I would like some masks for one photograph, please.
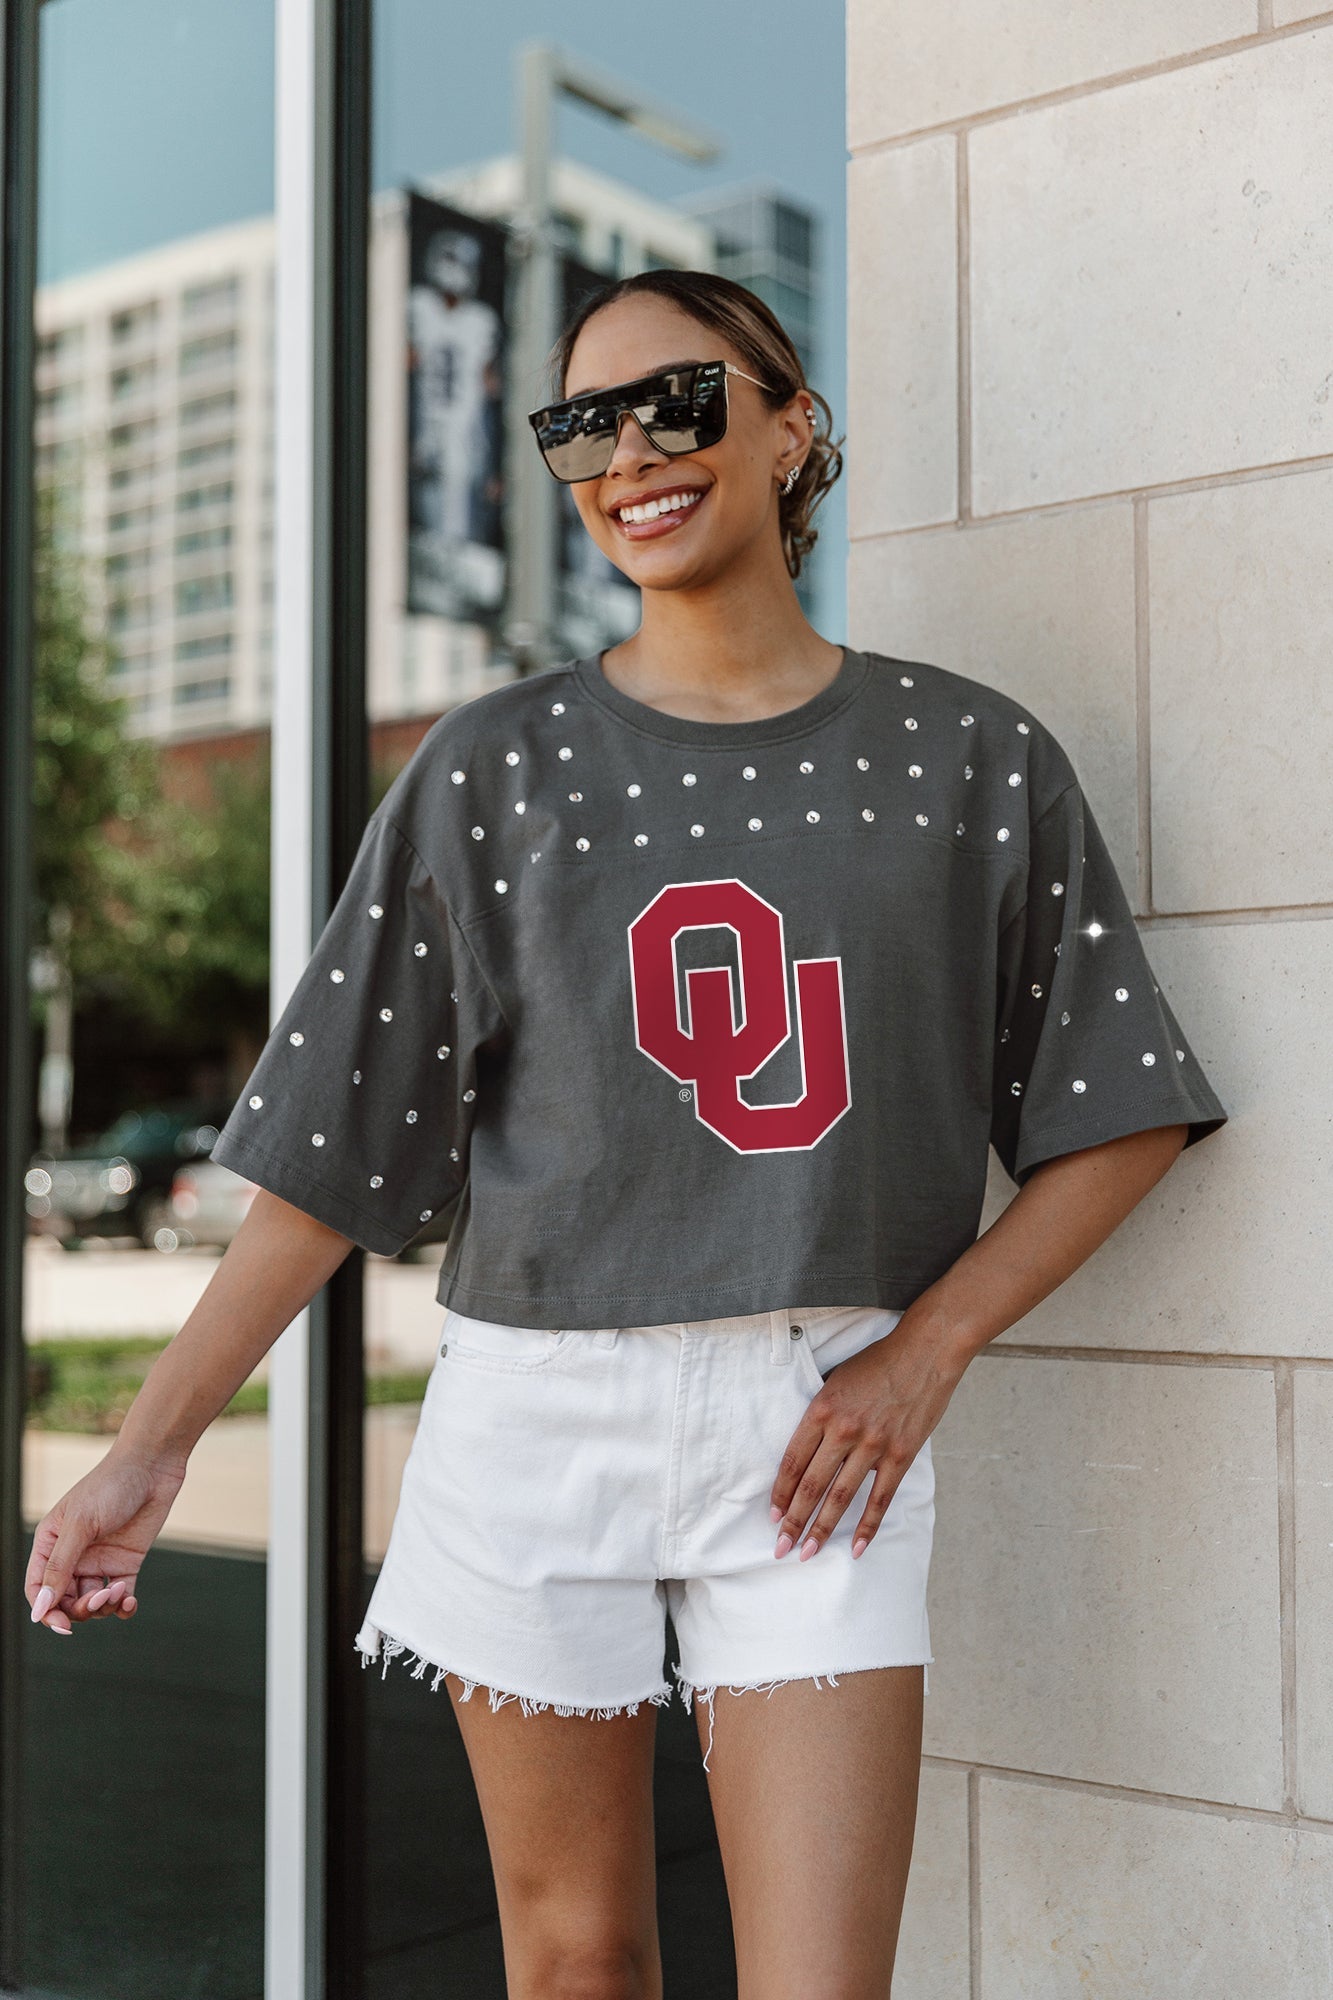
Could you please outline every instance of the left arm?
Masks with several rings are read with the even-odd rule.
[[[1050,1294],[1105,1241],[1169,1168],[1182,1149],[1189,1127],[1182,1123],[1137,1132],[1040,1163],[997,1220],[905,1310],[890,1334],[839,1365],[813,1400],[786,1449],[772,1491],[781,1554],[806,1532],[802,1555],[817,1553],[872,1468],[877,1474],[854,1538],[854,1555],[873,1537],[905,1472],[939,1421],[973,1356]],[[828,1489],[814,1521],[810,1513]]]

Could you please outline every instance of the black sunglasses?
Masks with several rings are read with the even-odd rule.
[[[726,433],[728,413],[726,375],[736,373],[764,388],[770,387],[731,363],[722,360],[659,371],[613,387],[584,393],[527,414],[546,465],[556,479],[570,484],[602,475],[611,462],[623,417],[632,414],[656,448],[670,456],[689,454],[717,443]]]

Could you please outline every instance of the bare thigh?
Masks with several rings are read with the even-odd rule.
[[[805,1680],[733,1695],[723,1686],[717,1689],[708,1780],[731,1906],[738,1972],[738,2000],[888,2000],[915,1829],[923,1726],[924,1669],[915,1664],[850,1672],[832,1686]],[[695,1704],[701,1742],[707,1744],[708,1705]]]
[[[517,1701],[492,1710],[480,1691],[464,1703],[456,1675],[445,1676],[478,1794],[496,1884],[509,2000],[545,2000],[566,1990],[612,2000],[661,2000],[662,1978],[656,1907],[656,1863],[652,1789],[657,1709],[645,1703],[636,1714],[606,1718],[523,1713]]]

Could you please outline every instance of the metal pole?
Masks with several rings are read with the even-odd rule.
[[[553,483],[535,451],[525,414],[549,393],[542,371],[556,334],[555,257],[551,235],[550,192],[557,53],[544,43],[528,43],[515,52],[515,75],[522,170],[522,198],[511,244],[517,260],[514,305],[516,319],[508,410],[507,445],[510,536],[510,623],[505,634],[520,673],[531,672],[552,661],[554,645],[555,515]]]

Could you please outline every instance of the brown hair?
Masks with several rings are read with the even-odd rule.
[[[793,343],[773,311],[755,292],[724,276],[707,271],[653,268],[613,281],[590,294],[560,336],[548,360],[554,398],[565,397],[567,372],[577,335],[594,313],[622,298],[642,293],[657,295],[728,340],[769,388],[761,391],[770,408],[777,409],[802,390],[824,415],[824,429],[816,426],[798,478],[789,494],[779,493],[779,515],[784,554],[790,575],[796,578],[819,533],[809,522],[814,510],[842,472],[841,439],[832,438],[832,411],[823,397],[806,383],[803,368]]]

